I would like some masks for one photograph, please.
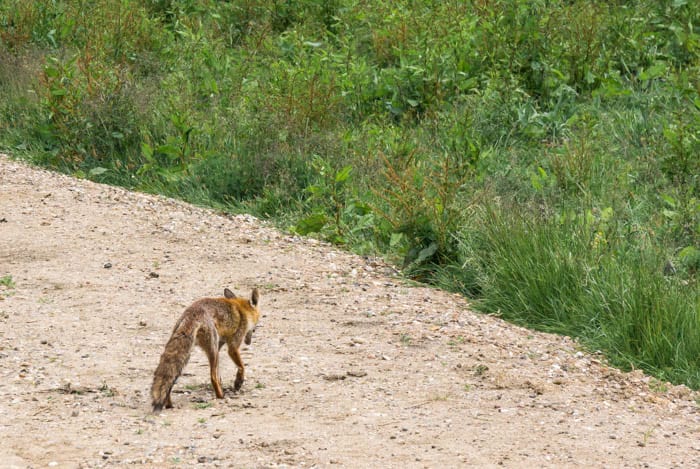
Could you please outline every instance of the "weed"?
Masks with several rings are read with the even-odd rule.
[[[474,376],[484,376],[487,371],[489,370],[488,366],[482,364],[478,364],[480,365],[477,365],[473,368]]]
[[[437,394],[429,398],[429,401],[434,402],[443,402],[448,400],[451,396],[448,394]]]
[[[465,343],[465,338],[462,336],[457,336],[457,337],[448,341],[447,344],[452,347],[457,347],[457,346]]]
[[[6,288],[10,289],[14,289],[15,287],[15,283],[12,276],[10,275],[6,275],[2,277],[0,277],[0,286],[4,286]]]
[[[638,440],[638,445],[643,447],[646,446],[654,431],[654,430],[653,426],[643,433],[642,438],[639,442]]]
[[[116,395],[117,394],[116,390],[108,386],[106,382],[103,382],[99,388],[98,388],[104,397],[112,397]]]
[[[667,383],[656,379],[652,379],[649,384],[650,389],[654,392],[657,393],[665,393],[669,390],[668,385]]]
[[[197,391],[202,390],[207,388],[207,384],[185,384],[184,388],[189,391]]]

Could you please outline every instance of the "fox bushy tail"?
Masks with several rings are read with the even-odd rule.
[[[169,399],[170,392],[174,384],[182,372],[189,359],[194,344],[197,328],[188,327],[184,324],[180,324],[174,332],[166,345],[158,366],[155,371],[151,391],[153,412],[160,411]]]

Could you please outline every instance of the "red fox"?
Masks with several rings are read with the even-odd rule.
[[[244,382],[244,367],[239,350],[242,341],[249,345],[252,339],[252,335],[261,314],[258,308],[259,294],[257,288],[253,289],[250,300],[237,297],[228,287],[224,291],[224,298],[204,298],[195,302],[185,310],[177,322],[161,356],[159,364],[155,371],[151,392],[153,412],[159,412],[163,407],[172,408],[171,393],[172,388],[188,361],[195,342],[203,349],[209,359],[211,380],[216,397],[223,398],[223,392],[218,368],[220,348],[227,343],[229,355],[238,368],[233,391],[238,391]]]

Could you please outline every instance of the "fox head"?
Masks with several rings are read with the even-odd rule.
[[[252,341],[252,336],[260,316],[260,312],[258,308],[259,296],[259,292],[257,288],[253,288],[251,295],[251,299],[247,300],[251,315],[247,315],[248,319],[248,330],[245,336],[245,341],[246,345],[250,345]],[[234,299],[239,298],[229,289],[225,287],[224,296],[229,299]]]

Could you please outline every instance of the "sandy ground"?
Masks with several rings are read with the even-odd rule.
[[[700,416],[695,393],[648,378],[639,372],[623,373],[606,366],[601,357],[581,352],[572,339],[534,332],[470,311],[467,301],[455,295],[409,284],[380,262],[354,256],[317,241],[288,236],[249,216],[230,217],[165,198],[135,193],[35,169],[0,156],[0,397],[0,467],[8,467],[466,467],[700,467]],[[260,287],[263,317],[250,346],[242,349],[248,377],[239,395],[231,390],[236,368],[224,353],[221,371],[225,385],[225,399],[213,398],[205,355],[197,349],[173,393],[175,408],[154,416],[150,411],[149,392],[153,372],[176,319],[190,302],[202,296],[222,296],[224,286],[246,296],[254,286]]]

